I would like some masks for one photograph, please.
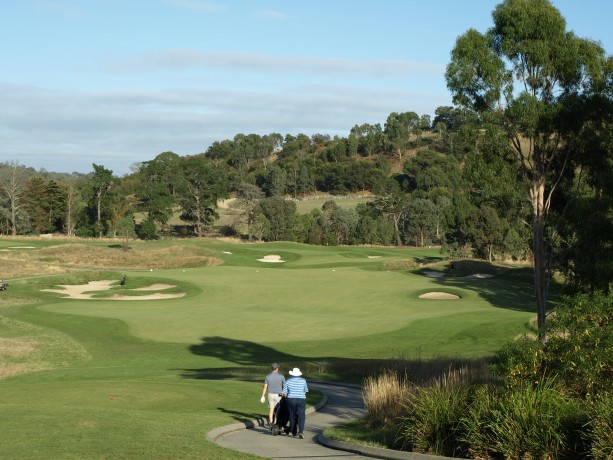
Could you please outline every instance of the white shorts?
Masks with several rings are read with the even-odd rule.
[[[269,407],[270,409],[274,409],[277,403],[280,401],[282,396],[280,394],[274,393],[268,393],[268,397]]]

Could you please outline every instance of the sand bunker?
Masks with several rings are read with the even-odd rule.
[[[425,271],[424,274],[429,277],[436,278],[441,278],[445,276],[445,274],[441,272],[429,271]]]
[[[276,255],[272,254],[274,255],[267,255],[260,259],[256,259],[259,261],[269,263],[281,263],[286,261],[282,260],[280,255]]]
[[[105,300],[153,300],[174,298],[183,297],[187,293],[177,293],[173,294],[163,293],[157,293],[139,296],[134,296],[123,294],[116,294],[110,297],[102,298],[93,298],[94,292],[109,290],[119,281],[115,280],[100,280],[98,281],[91,281],[83,285],[59,285],[60,289],[44,289],[41,291],[63,294],[65,298],[76,299]],[[165,284],[154,284],[150,286],[133,289],[133,291],[157,291],[171,288],[176,286]]]
[[[429,292],[419,296],[419,298],[426,299],[439,300],[443,300],[460,299],[460,297],[456,295],[448,293],[442,292]]]

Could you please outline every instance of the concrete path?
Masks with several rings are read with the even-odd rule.
[[[327,396],[327,403],[321,410],[307,415],[303,440],[282,435],[272,436],[268,428],[257,426],[247,429],[240,429],[223,433],[223,428],[212,436],[213,440],[220,445],[230,449],[253,454],[266,458],[277,459],[298,459],[329,458],[327,459],[359,457],[354,453],[327,448],[317,442],[317,437],[327,427],[360,418],[364,415],[363,402],[360,389],[355,387],[316,382],[308,384],[312,388],[320,390]]]
[[[418,453],[397,451],[335,441],[325,438],[322,433],[328,427],[364,417],[365,412],[360,388],[355,386],[318,382],[309,383],[309,387],[322,391],[325,396],[325,404],[316,413],[312,407],[307,412],[304,439],[300,439],[283,435],[272,436],[268,428],[261,426],[262,421],[254,421],[230,425],[212,430],[208,435],[209,440],[229,449],[257,455],[261,457],[273,459],[290,459],[305,460],[319,459],[374,458],[392,460],[455,460],[447,457],[433,456]]]

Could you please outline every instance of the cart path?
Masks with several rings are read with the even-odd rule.
[[[223,434],[215,439],[216,443],[226,448],[257,455],[265,458],[280,459],[346,458],[360,456],[353,453],[327,448],[317,443],[316,439],[327,427],[348,422],[362,417],[365,415],[361,390],[355,387],[318,382],[308,384],[312,388],[320,390],[326,395],[328,402],[321,410],[307,415],[303,440],[286,435],[272,436],[268,428],[257,426],[253,428],[239,430]]]

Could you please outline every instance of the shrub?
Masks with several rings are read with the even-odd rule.
[[[543,347],[536,339],[523,338],[506,346],[498,353],[496,361],[492,366],[493,372],[504,377],[508,384],[517,385],[529,381],[534,383],[551,376],[561,381],[567,389],[580,398],[592,399],[601,393],[611,393],[613,389],[613,297],[599,293],[585,294],[565,299],[565,303],[551,315],[546,323],[547,341]]]
[[[419,388],[405,403],[407,414],[403,420],[403,430],[401,435],[404,446],[416,452],[438,455],[453,456],[461,456],[466,450],[460,431],[460,419],[467,409],[470,392],[461,371],[452,371],[440,378],[433,381],[431,385]]]
[[[522,384],[527,381],[537,383],[542,376],[543,372],[543,350],[539,341],[534,338],[524,336],[513,342],[506,344],[497,354],[496,359],[490,368],[494,374],[503,376],[507,384],[512,386]]]
[[[139,238],[146,240],[153,240],[158,238],[157,227],[154,221],[147,219],[136,226],[136,232]]]
[[[547,329],[548,339],[545,348],[548,371],[560,375],[565,384],[578,396],[589,399],[593,398],[600,394],[613,392],[613,297],[598,293],[584,294],[566,300],[563,306],[555,311],[555,315],[551,318]]]
[[[469,457],[477,459],[574,459],[581,458],[581,452],[585,452],[585,447],[581,445],[580,429],[589,419],[579,402],[564,395],[560,388],[551,381],[544,381],[535,386],[530,382],[510,388],[484,386],[476,390],[472,402],[466,416],[462,418],[462,428],[468,448]]]

